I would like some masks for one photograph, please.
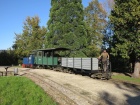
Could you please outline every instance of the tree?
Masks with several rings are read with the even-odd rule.
[[[87,25],[87,29],[89,37],[88,38],[89,45],[88,48],[89,52],[89,56],[97,56],[99,53],[101,49],[104,35],[104,31],[107,23],[106,18],[107,12],[103,9],[102,5],[97,1],[99,0],[92,0],[89,4],[85,9],[84,12],[85,10],[85,21]]]
[[[104,9],[107,13],[107,17],[106,21],[107,19],[107,24],[104,32],[103,45],[103,46],[108,48],[110,51],[111,44],[113,33],[112,29],[113,25],[114,24],[111,24],[109,17],[109,16],[111,12],[112,9],[113,11],[114,4],[114,0],[107,0],[103,2],[102,3]]]
[[[110,15],[110,11],[113,9],[115,2],[114,4],[114,0],[106,0],[101,3],[103,6],[103,7],[107,13],[107,17],[108,16]]]
[[[13,50],[9,49],[7,50],[0,51],[0,66],[4,66],[17,65],[18,64],[17,59],[17,57]]]
[[[130,60],[130,62],[134,65],[133,68],[133,69],[138,70],[138,74],[139,76],[140,68],[140,64],[138,58],[139,60],[140,54],[140,32],[138,30],[140,19],[140,4],[139,0],[115,0],[115,6],[111,13],[110,19],[112,24],[113,24],[113,29],[114,33],[112,47],[112,54],[115,56],[119,55],[120,56],[124,59]],[[136,66],[137,64],[137,68]]]
[[[36,17],[27,17],[26,21],[24,22],[23,31],[21,34],[16,34],[15,32],[16,38],[15,36],[16,41],[15,39],[15,44],[12,46],[15,50],[17,55],[18,54],[20,56],[25,56],[29,55],[29,52],[30,54],[32,50],[44,48],[43,45],[44,47],[45,36],[47,31],[45,27],[43,27],[39,26],[39,24],[40,20],[38,16],[34,16]]]
[[[70,56],[86,56],[85,51],[86,51],[87,41],[87,34],[84,21],[84,15],[82,3],[82,0],[52,0],[51,3],[52,6],[50,12],[50,18],[47,24],[48,24],[48,32],[46,36],[46,47],[66,47],[71,49],[74,50],[74,54]]]

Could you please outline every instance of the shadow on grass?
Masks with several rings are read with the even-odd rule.
[[[126,76],[132,77],[132,74],[126,72],[122,74],[124,74]]]

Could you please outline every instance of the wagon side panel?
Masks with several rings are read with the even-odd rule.
[[[87,70],[91,70],[91,58],[82,58],[82,69]]]
[[[98,59],[96,58],[92,58],[92,70],[98,70]]]

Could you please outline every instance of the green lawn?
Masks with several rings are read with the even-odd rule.
[[[116,75],[111,77],[113,78],[111,79],[118,80],[122,81],[136,84],[140,84],[140,78],[132,78],[132,77],[120,74]]]
[[[43,90],[43,89],[38,86],[33,82],[27,78],[25,77],[16,77],[11,76],[7,77],[0,77],[0,105],[56,105],[56,104]]]

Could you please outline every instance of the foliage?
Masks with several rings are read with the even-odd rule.
[[[107,23],[104,33],[103,41],[103,45],[104,49],[105,47],[109,49],[110,51],[112,40],[113,40],[112,36],[113,38],[113,31],[112,30],[113,26],[110,21],[110,19]]]
[[[139,10],[140,12],[140,4],[139,0],[115,0],[115,4],[114,8],[111,13],[110,17],[111,23],[112,24],[114,33],[113,38],[111,45],[111,54],[116,57],[123,60],[124,58],[124,61],[128,61],[130,65],[131,62],[132,64],[131,68],[135,69],[134,68],[135,62],[137,62],[137,59],[140,55],[140,37],[139,26],[140,18],[139,20],[140,15]],[[128,64],[127,65],[128,67]]]
[[[47,24],[48,24],[48,32],[46,36],[46,47],[52,48],[53,47],[66,47],[71,49],[75,52],[70,56],[82,56],[80,57],[86,56],[86,48],[88,44],[87,39],[88,36],[87,33],[85,26],[84,19],[84,15],[82,3],[82,0],[52,0],[51,3],[52,6],[50,12],[50,18]]]
[[[126,1],[119,0],[115,0],[115,5],[114,9],[111,14],[110,18],[111,22],[112,23],[114,27],[113,28],[114,33],[112,45],[112,54],[115,56],[119,54],[122,58],[132,59],[133,58],[138,58],[136,57],[140,56],[140,48],[139,50],[140,44],[140,32],[138,32],[138,25],[140,15],[139,10],[140,12],[140,2],[137,0],[124,0]]]
[[[46,31],[46,28],[44,27],[39,26],[40,19],[38,19],[40,18],[36,16],[34,17],[27,17],[26,21],[24,22],[23,31],[21,34],[16,34],[15,32],[16,38],[15,36],[16,41],[15,39],[15,45],[14,43],[13,48],[18,56],[21,57],[29,55],[30,52],[31,54],[31,51],[36,49],[40,49],[44,47],[44,43]]]
[[[40,87],[35,84],[30,80],[24,77],[0,77],[0,84],[1,82],[0,89],[0,104],[3,105],[56,105],[56,103],[52,101],[52,99],[46,94],[45,93]]]
[[[1,51],[0,54],[0,66],[6,66],[13,65],[17,65],[18,64],[17,59],[17,57],[14,51],[9,49],[10,50],[5,51]]]
[[[85,9],[84,11],[85,13],[85,19],[88,35],[88,44],[89,56],[97,56],[99,53],[102,45],[104,33],[105,28],[107,23],[106,18],[107,13],[106,12],[103,8],[101,4],[97,1],[99,0],[92,0],[89,4]]]
[[[110,55],[110,59],[112,67],[112,71],[117,72],[123,73],[126,72],[132,73],[132,68],[130,64],[128,59],[124,59],[120,56],[119,55],[117,56]]]
[[[107,13],[107,17],[108,16],[110,15],[110,11],[113,9],[115,2],[114,4],[114,0],[105,0],[101,2],[101,3],[103,7]]]

